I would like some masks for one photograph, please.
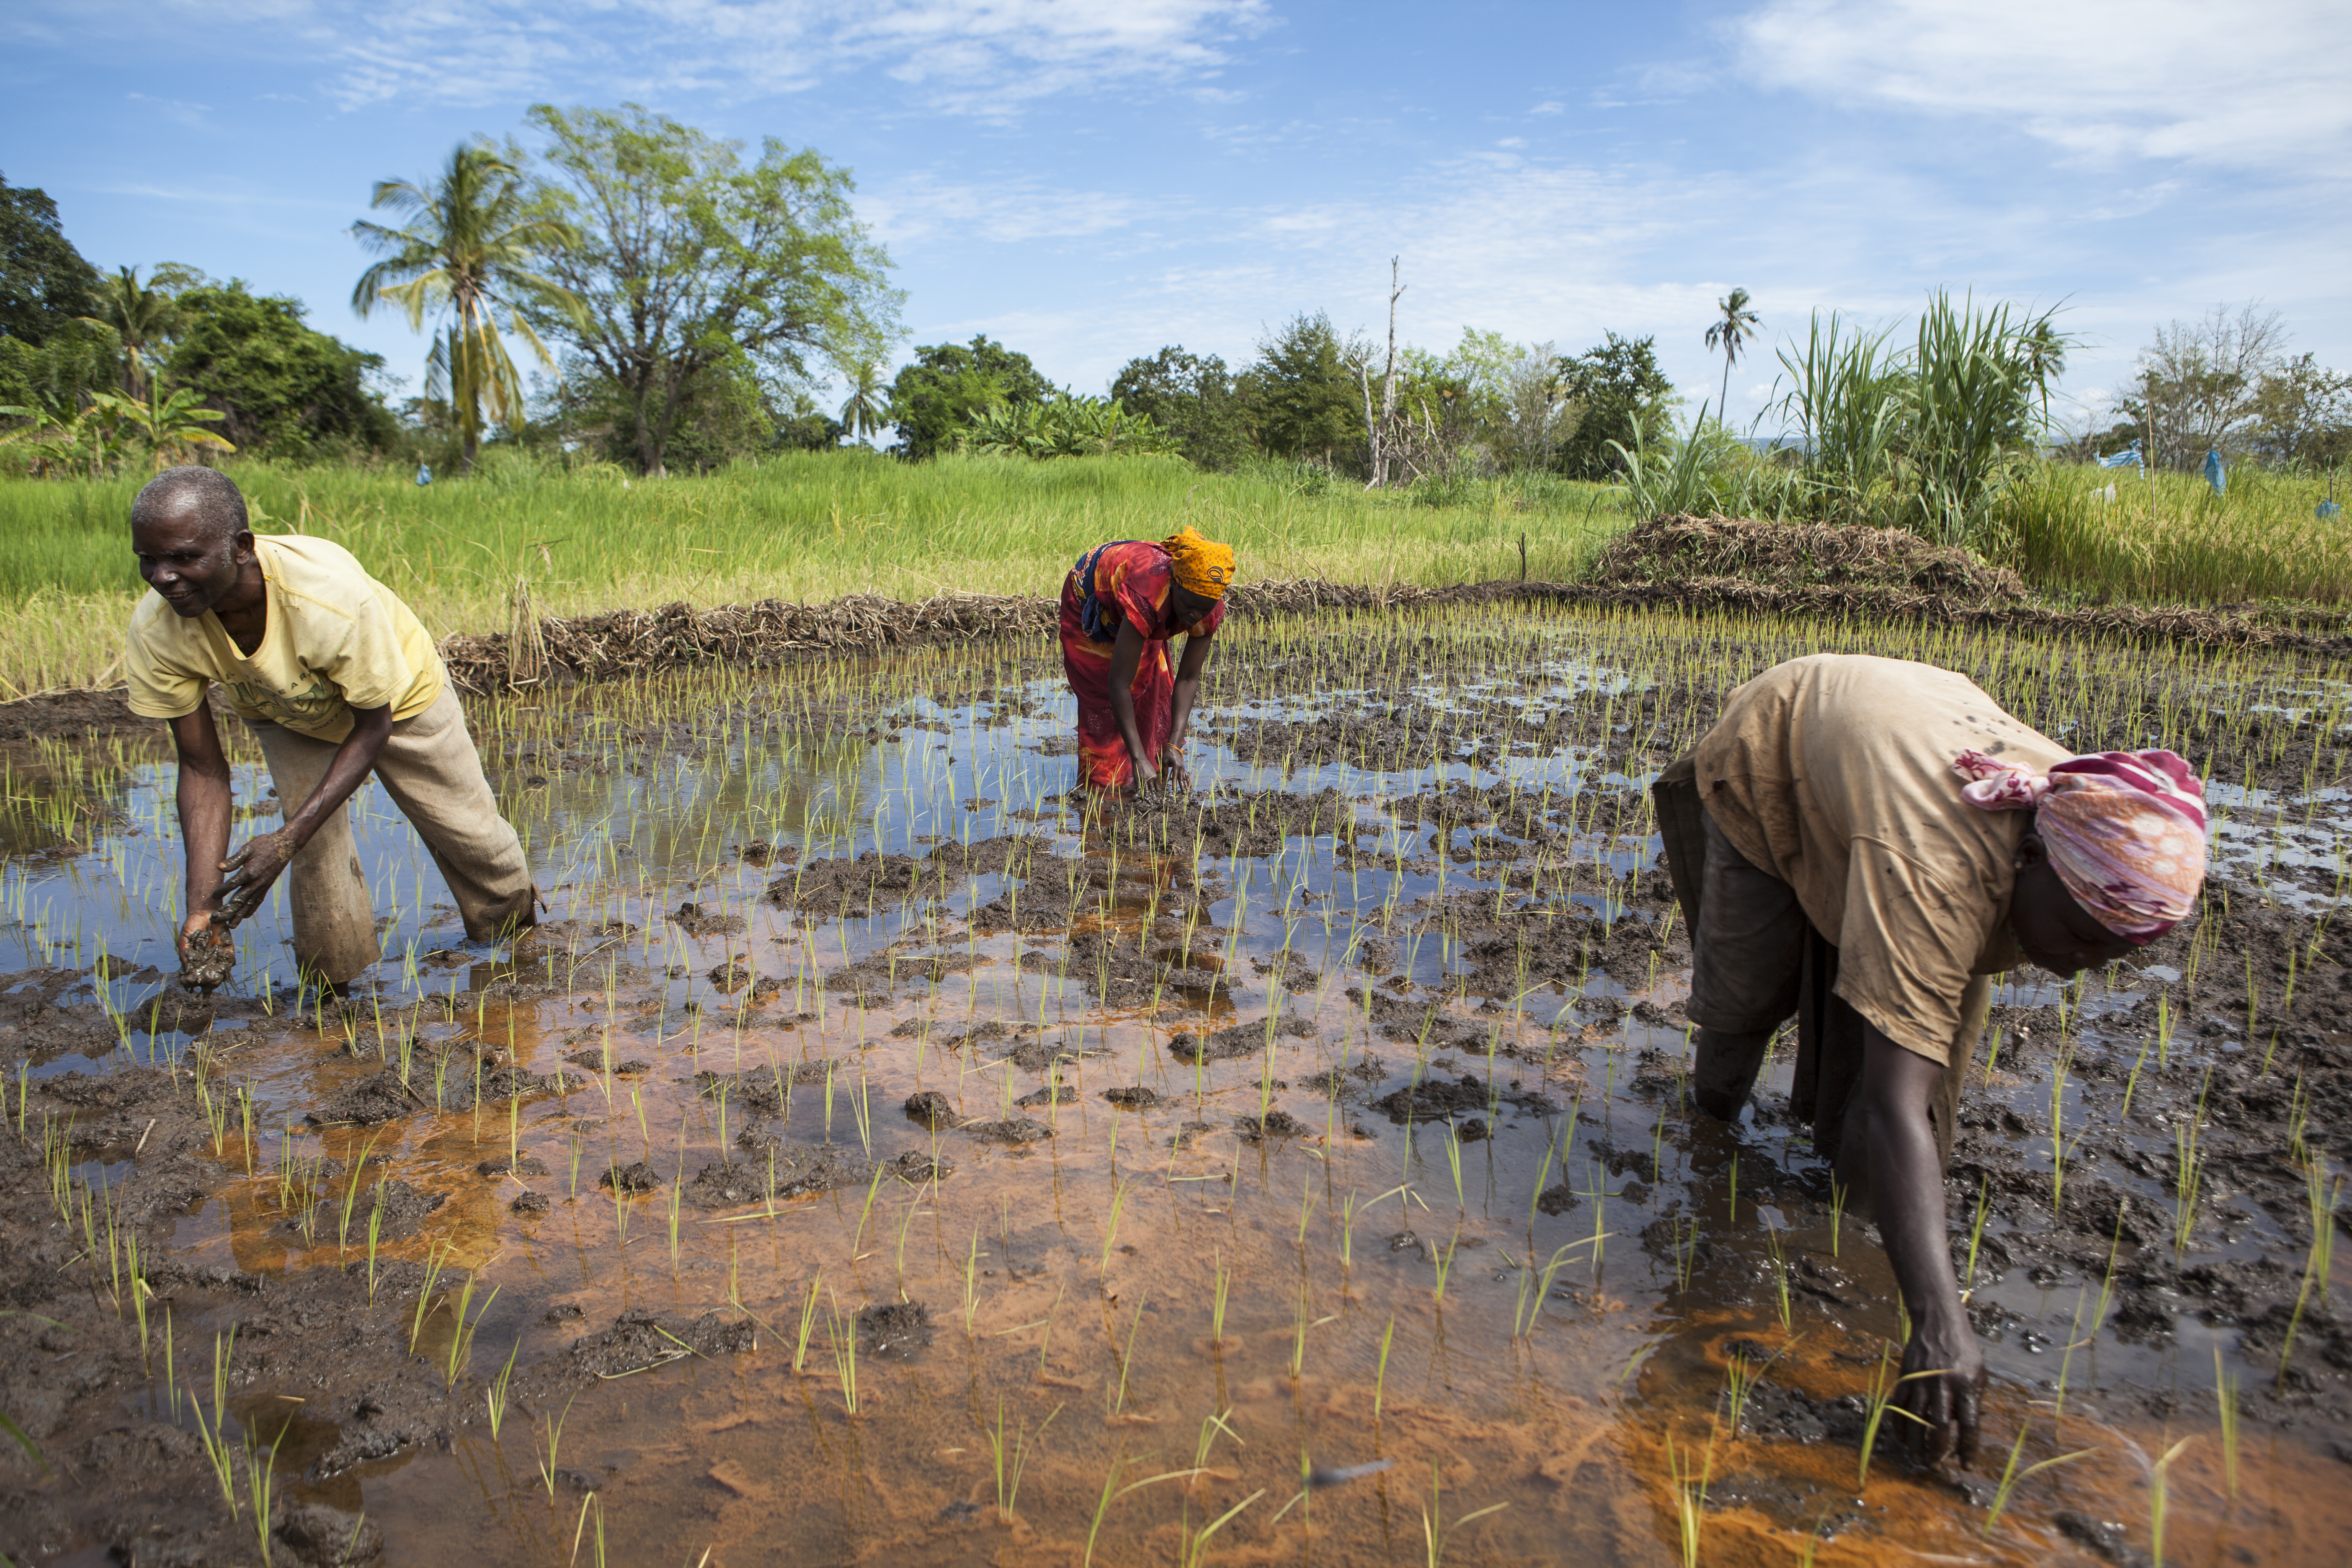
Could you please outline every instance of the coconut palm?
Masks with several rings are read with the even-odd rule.
[[[1705,335],[1706,345],[1712,351],[1720,351],[1725,355],[1726,366],[1717,404],[1718,424],[1727,397],[1728,374],[1755,330],[1761,325],[1758,314],[1748,309],[1751,299],[1745,288],[1735,288],[1727,298],[1718,300],[1719,318],[1708,328]]]
[[[881,374],[882,367],[878,360],[866,359],[849,374],[851,395],[840,409],[840,420],[852,438],[862,438],[883,428],[888,392]]]
[[[427,314],[446,310],[447,325],[428,356],[425,395],[448,401],[459,426],[462,468],[471,471],[486,418],[510,425],[523,416],[523,386],[500,330],[499,314],[545,366],[553,367],[552,356],[517,307],[527,297],[577,316],[582,307],[574,295],[530,268],[534,255],[578,243],[572,226],[534,211],[521,171],[485,144],[461,144],[429,186],[396,179],[377,182],[371,207],[391,210],[410,221],[398,229],[362,220],[352,226],[361,242],[384,258],[364,271],[354,289],[352,306],[363,317],[383,300],[404,308],[414,329],[423,331]]]
[[[122,387],[124,395],[134,401],[146,397],[147,359],[173,332],[178,319],[177,304],[170,294],[141,283],[135,268],[121,267],[116,277],[102,279],[94,291],[98,313],[78,319],[116,336],[124,357]]]

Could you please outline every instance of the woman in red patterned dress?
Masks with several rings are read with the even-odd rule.
[[[1155,782],[1164,767],[1177,767],[1199,681],[1224,612],[1223,595],[1234,574],[1234,552],[1188,528],[1162,542],[1117,542],[1098,546],[1081,557],[1066,580],[1061,600],[1060,631],[1066,670],[1077,700],[1081,779],[1091,787],[1109,789]],[[1171,674],[1167,643],[1177,635],[1186,637],[1186,647]]]

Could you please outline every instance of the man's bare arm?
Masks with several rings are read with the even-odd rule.
[[[226,853],[233,804],[230,772],[210,708],[200,705],[194,711],[170,721],[178,763],[176,805],[185,855],[185,919],[176,944],[184,961],[189,933],[208,928],[213,911],[218,907],[222,861]]]
[[[338,812],[374,767],[392,729],[391,708],[352,709],[353,728],[338,749],[320,784],[277,832],[257,836],[220,865],[229,874],[220,883],[226,914],[240,921],[255,912],[283,869],[333,813]]]

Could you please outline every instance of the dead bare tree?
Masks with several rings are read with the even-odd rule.
[[[1406,288],[1400,280],[1400,258],[1392,257],[1386,359],[1380,407],[1375,415],[1369,378],[1369,355],[1359,361],[1360,383],[1362,388],[1368,441],[1367,489],[1383,488],[1387,483],[1389,461],[1397,446],[1396,303]]]

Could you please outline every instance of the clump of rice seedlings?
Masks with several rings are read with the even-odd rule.
[[[1682,1568],[1698,1568],[1706,1493],[1711,1479],[1713,1439],[1711,1436],[1704,1453],[1695,1459],[1686,1450],[1678,1452],[1671,1431],[1666,1437],[1671,1488],[1674,1497]]]
[[[1923,1426],[1920,1417],[1892,1402],[1903,1383],[1943,1375],[1939,1371],[1930,1370],[1892,1377],[1895,1347],[1891,1342],[1885,1343],[1865,1403],[1865,1416],[1857,1476],[1857,1491],[1865,1487],[1874,1448],[1884,1418],[1890,1414]]]
[[[577,1397],[576,1394],[568,1399],[562,1411],[542,1418],[542,1434],[543,1456],[534,1455],[541,1479],[551,1502],[557,1490],[558,1463],[562,1431],[571,1407]]]
[[[2337,1205],[2344,1178],[2329,1179],[2324,1159],[2314,1158],[2305,1168],[2306,1200],[2312,1236],[2305,1270],[2286,1331],[2280,1357],[2278,1376],[2281,1388],[2284,1382],[2301,1318],[2315,1290],[2324,1299],[2329,1277]]]
[[[1232,1269],[1222,1263],[1221,1254],[1214,1254],[1211,1344],[1221,1346],[1224,1343],[1223,1327],[1233,1275]]]
[[[519,1337],[510,1349],[509,1357],[486,1390],[488,1425],[495,1444],[499,1439],[504,1415],[508,1407],[509,1385],[520,1343]]]
[[[2149,1494],[2150,1551],[2152,1568],[2162,1568],[2166,1536],[2169,1467],[2194,1439],[2184,1437],[2172,1445],[2150,1468]]]
[[[2176,1167],[2174,1184],[2176,1195],[2173,1237],[2176,1258],[2186,1255],[2194,1228],[2203,1178],[2204,1155],[2200,1142],[2206,1096],[2210,1089],[2210,1073],[2209,1069],[2193,1111],[2175,1125]]]
[[[1000,1394],[994,1427],[986,1431],[993,1464],[999,1521],[1008,1525],[1015,1522],[1017,1497],[1033,1438],[1042,1439],[1044,1431],[1063,1407],[1057,1405],[1032,1435],[1023,1422],[1008,1443],[1005,1428],[1004,1399]]]

